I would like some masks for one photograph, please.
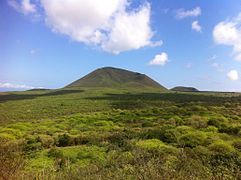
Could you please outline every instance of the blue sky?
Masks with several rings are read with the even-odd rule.
[[[144,73],[168,88],[179,85],[188,86],[193,86],[201,90],[230,91],[241,91],[241,43],[241,4],[239,0],[211,0],[194,0],[190,1],[170,0],[106,0],[100,1],[96,0],[2,0],[0,5],[0,90],[20,90],[39,87],[50,88],[60,88],[98,68],[106,66],[112,66]]]

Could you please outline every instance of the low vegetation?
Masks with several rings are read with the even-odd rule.
[[[237,93],[206,93],[198,92],[192,93],[160,92],[156,89],[138,89],[83,88],[79,89],[64,89],[56,91],[51,90],[2,93],[0,97],[0,179],[241,179],[241,95]]]

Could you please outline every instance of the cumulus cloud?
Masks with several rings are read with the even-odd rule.
[[[176,13],[176,18],[179,19],[183,19],[189,17],[196,17],[201,15],[201,8],[199,7],[197,7],[191,10],[179,9],[178,9]]]
[[[199,23],[198,21],[193,21],[192,24],[192,29],[198,32],[202,32],[202,28]]]
[[[154,59],[152,59],[149,63],[149,65],[157,65],[164,66],[168,61],[168,54],[164,52],[162,52],[162,53],[155,56]]]
[[[234,59],[238,61],[241,61],[241,12],[238,16],[230,20],[223,21],[219,23],[214,27],[213,32],[213,36],[215,43],[223,45],[231,46],[233,47],[233,51]]]
[[[227,75],[227,76],[230,80],[235,81],[239,79],[239,75],[237,71],[238,70],[232,70],[228,72]]]
[[[41,87],[35,87],[23,84],[19,84],[7,83],[1,83],[0,81],[0,88],[4,88],[19,89],[30,89],[39,88],[43,88]]]
[[[151,9],[150,5],[147,1],[134,9],[129,8],[132,0],[78,0],[8,0],[8,4],[16,10],[26,15],[31,14],[39,18],[40,16],[37,11],[43,12],[42,17],[44,17],[47,25],[56,33],[67,35],[73,40],[92,46],[100,47],[103,50],[115,54],[119,54],[120,52],[138,49],[146,46],[153,47],[162,45],[162,41],[153,42],[152,38],[154,34],[150,25]]]
[[[236,62],[237,61],[240,61],[241,63],[241,53],[239,52],[235,57]]]
[[[7,1],[9,5],[10,6],[16,10],[17,11],[25,15],[26,15],[30,14],[35,13],[37,12],[36,7],[36,5],[29,0],[21,0],[20,2],[16,0],[9,0]]]
[[[151,8],[149,3],[142,4],[139,8],[132,10],[129,9],[130,4],[130,0],[87,0],[89,1],[83,0],[41,0],[41,3],[45,12],[47,24],[51,27],[53,31],[70,37],[74,40],[80,42],[90,45],[94,45],[100,47],[104,50],[111,53],[117,54],[124,51],[138,49],[145,46],[152,46],[161,45],[161,42],[152,42],[153,32],[150,25],[150,16]]]

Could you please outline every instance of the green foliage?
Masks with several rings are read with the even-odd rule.
[[[6,146],[12,143],[20,144],[23,149],[22,157],[26,163],[25,168],[17,172],[20,179],[58,179],[99,179],[103,177],[109,179],[240,179],[241,156],[240,151],[241,103],[240,94],[222,93],[206,93],[202,92],[188,93],[161,92],[156,89],[140,89],[82,88],[72,89],[18,92],[0,95],[0,138]],[[12,157],[20,157],[13,153],[7,162],[14,162]]]
[[[221,122],[223,122],[217,119],[210,119],[207,123],[208,125],[217,127],[218,129],[221,125]]]
[[[224,124],[221,124],[219,130],[219,132],[224,133],[230,134],[233,135],[238,135],[240,130],[240,127],[236,126],[232,126]]]
[[[56,142],[57,146],[62,147],[63,147],[71,145],[71,139],[69,135],[67,134],[62,134],[64,135],[59,135],[57,140],[57,144]]]
[[[63,152],[59,149],[55,148],[57,147],[52,147],[48,152],[47,156],[49,157],[56,158],[62,158],[63,156]]]
[[[179,139],[179,146],[182,147],[188,147],[193,148],[199,145],[203,145],[204,142],[206,138],[205,134],[200,132],[189,132],[189,133],[182,135]]]
[[[241,152],[241,140],[237,140],[233,142],[233,146],[238,150]]]
[[[176,86],[178,87],[175,87],[171,89],[172,91],[185,92],[198,92],[198,90],[196,88],[190,87]]]
[[[201,128],[206,128],[208,126],[205,118],[203,118],[200,116],[194,115],[192,116],[187,120],[186,124],[192,127],[200,129]]]
[[[39,137],[37,136],[28,136],[25,141],[23,147],[24,151],[27,152],[37,151],[42,149],[42,145]]]
[[[129,87],[146,88],[144,87],[158,88],[161,90],[167,90],[159,84],[147,76],[143,74],[133,72],[122,69],[115,68],[109,67],[104,67],[106,68],[101,68],[94,71],[82,78],[74,82],[67,86],[68,87],[120,87]]]
[[[10,142],[5,139],[0,139],[0,179],[6,180],[11,179],[16,179],[18,178],[18,174],[22,171],[25,164],[25,159],[23,154],[21,145],[19,143],[12,141],[10,141]]]
[[[208,148],[212,151],[218,154],[225,154],[223,155],[233,153],[235,151],[233,147],[228,143],[221,141],[217,141],[215,142],[210,145],[209,146]]]
[[[147,140],[141,140],[136,143],[136,145],[142,148],[151,150],[152,149],[158,149],[166,146],[164,143],[157,139],[149,139]]]

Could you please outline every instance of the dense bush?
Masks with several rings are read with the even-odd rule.
[[[219,128],[222,122],[220,120],[216,119],[210,119],[207,123],[208,125],[217,127],[218,128]]]
[[[205,119],[200,116],[194,115],[192,116],[187,120],[186,125],[188,125],[195,128],[200,128],[198,129],[202,128],[206,128],[208,126],[207,123],[206,119]]]
[[[71,145],[71,137],[67,134],[61,134],[63,135],[59,135],[57,141],[56,145],[57,143],[57,146],[62,147],[63,147]]]
[[[205,136],[203,133],[189,132],[191,133],[188,133],[184,135],[182,135],[179,139],[179,146],[182,147],[188,147],[193,148],[199,145],[202,145],[204,142],[206,137]]]
[[[237,140],[233,142],[233,146],[238,150],[241,151],[241,140]]]
[[[143,133],[142,136],[143,138],[150,139],[158,139],[164,142],[171,143],[176,143],[178,139],[179,134],[180,135],[178,131],[175,130],[175,126],[169,125],[165,125],[167,126],[164,126],[159,129],[154,129],[148,130],[148,131]]]
[[[59,149],[55,148],[57,147],[52,147],[48,152],[48,157],[58,158],[62,158],[63,156],[63,152]]]
[[[40,150],[43,148],[42,145],[41,141],[38,135],[37,137],[34,136],[30,136],[28,137],[27,137],[24,143],[23,148],[24,151],[27,152],[35,151]]]
[[[232,153],[234,152],[234,148],[229,144],[222,141],[217,141],[215,142],[210,145],[209,146],[208,148],[212,151],[218,154],[223,154],[223,155]]]
[[[110,143],[111,144],[116,145],[114,146],[125,148],[130,148],[127,146],[129,146],[127,142],[128,137],[127,133],[121,132],[116,132],[114,133],[108,137],[108,139]]]
[[[240,131],[240,127],[234,126],[230,126],[225,124],[221,124],[219,128],[219,132],[221,133],[225,133],[233,135],[238,135],[239,131]]]

